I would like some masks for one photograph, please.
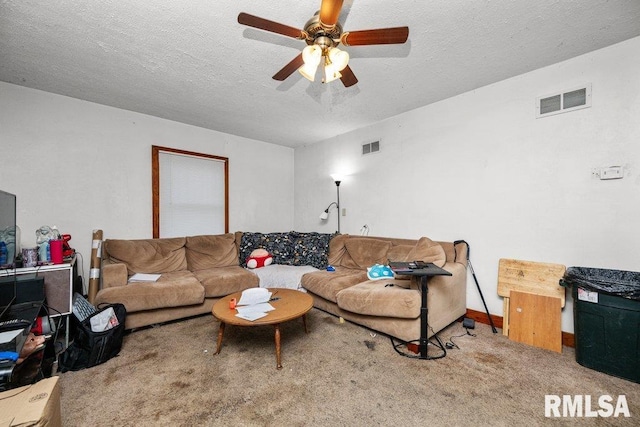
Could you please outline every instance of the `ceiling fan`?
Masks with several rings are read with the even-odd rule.
[[[297,70],[307,79],[314,81],[317,68],[322,62],[323,77],[322,82],[326,83],[340,78],[346,88],[359,82],[348,64],[349,57],[348,53],[337,48],[340,43],[346,46],[353,46],[387,44],[402,44],[406,42],[409,31],[408,26],[365,30],[347,32],[343,30],[338,18],[342,10],[343,0],[322,0],[320,10],[305,24],[304,29],[300,29],[248,14],[243,12],[238,15],[238,22],[241,24],[305,41],[307,45],[303,51],[274,75],[273,79],[283,81]]]

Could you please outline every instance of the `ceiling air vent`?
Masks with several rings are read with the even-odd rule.
[[[380,150],[380,141],[375,141],[370,143],[364,144],[362,146],[362,154],[364,155],[373,153],[381,151]]]
[[[590,107],[591,105],[591,84],[589,84],[565,92],[539,97],[536,100],[536,118],[543,117]]]

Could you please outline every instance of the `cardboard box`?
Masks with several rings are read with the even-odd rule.
[[[0,393],[0,427],[27,426],[37,426],[58,427],[62,426],[61,418],[60,399],[60,387],[58,383],[58,376],[44,379],[34,384],[18,388],[5,391]]]

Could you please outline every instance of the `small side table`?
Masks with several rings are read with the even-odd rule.
[[[421,291],[420,330],[420,339],[409,342],[418,341],[418,355],[414,356],[408,355],[399,351],[395,344],[394,349],[401,354],[405,356],[428,360],[441,358],[446,356],[446,348],[435,332],[433,336],[437,342],[433,344],[442,350],[442,353],[434,356],[428,355],[427,347],[429,343],[428,336],[428,308],[427,304],[428,288],[428,282],[432,276],[453,276],[451,273],[431,263],[421,264],[419,268],[409,268],[411,263],[401,262],[390,262],[390,266],[395,273],[410,276],[415,276],[419,278]]]
[[[74,280],[77,275],[76,255],[66,258],[62,264],[49,264],[33,267],[16,268],[9,270],[0,270],[0,277],[9,276],[37,275],[44,278],[44,282],[46,301],[51,310],[49,316],[52,317],[61,317],[66,322],[65,333],[65,349],[69,343],[69,337],[70,323],[69,316],[72,312],[72,300],[74,288]]]

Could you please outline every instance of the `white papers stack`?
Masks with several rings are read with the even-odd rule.
[[[128,281],[131,282],[154,282],[158,280],[161,276],[160,274],[153,274],[137,273],[130,277]]]
[[[272,294],[266,288],[253,288],[243,291],[240,299],[236,308],[237,312],[236,317],[251,321],[259,319],[267,315],[268,312],[274,310],[274,307],[268,303]]]

